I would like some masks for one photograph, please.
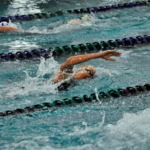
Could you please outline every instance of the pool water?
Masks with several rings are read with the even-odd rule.
[[[58,109],[48,110],[27,114],[0,118],[0,150],[21,150],[33,150],[38,149],[42,150],[65,149],[72,150],[77,149],[88,150],[92,149],[96,150],[103,149],[129,150],[133,149],[140,150],[150,150],[150,130],[149,126],[150,122],[150,106],[149,93],[131,97],[112,99],[106,102],[101,102],[90,104],[79,105],[74,107],[69,107]],[[58,85],[53,85],[50,79],[59,69],[60,65],[73,54],[65,54],[60,57],[45,59],[43,58],[32,60],[8,62],[0,62],[0,112],[11,110],[45,102],[52,102],[57,99],[70,98],[74,96],[81,96],[85,94],[89,95],[94,92],[107,91],[111,89],[124,88],[128,86],[143,85],[149,82],[150,75],[149,71],[150,55],[150,45],[143,45],[127,48],[119,48],[118,51],[122,53],[121,57],[116,58],[116,62],[107,61],[103,59],[95,59],[75,66],[75,70],[80,66],[84,64],[89,64],[95,67],[97,71],[94,79],[88,79],[78,82],[74,87],[70,87],[68,91],[59,92],[55,89]],[[25,22],[15,22],[16,26],[25,31],[22,33],[14,33],[0,34],[0,53],[14,52],[26,50],[30,50],[36,48],[46,48],[59,46],[107,40],[149,34],[150,32],[150,14],[148,5],[129,9],[116,10],[95,14],[91,14],[89,20],[77,25],[68,26],[68,21],[82,17],[82,15],[66,15],[48,19],[36,20]],[[103,1],[95,0],[94,2],[89,0],[79,1],[58,0],[54,1],[49,0],[26,0],[25,2],[20,0],[13,0],[11,1],[0,1],[0,8],[1,16],[6,16],[20,14],[34,13],[44,11],[53,11],[80,8],[85,8],[91,6],[109,5],[121,3],[119,0],[111,0]],[[24,91],[18,87],[25,87]],[[131,2],[127,0],[123,2]],[[77,52],[75,55],[81,54]]]

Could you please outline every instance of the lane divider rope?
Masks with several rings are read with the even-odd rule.
[[[65,14],[77,14],[94,13],[105,12],[110,10],[117,9],[131,8],[134,7],[150,5],[150,0],[146,1],[139,1],[127,3],[113,5],[107,6],[94,7],[86,8],[76,9],[64,11],[49,12],[45,12],[32,14],[19,15],[3,17],[0,17],[0,22],[5,22],[3,21],[9,22],[10,19],[12,22],[19,21],[28,21],[37,19],[50,18],[58,16],[61,16]]]
[[[52,56],[59,56],[65,53],[80,52],[85,52],[90,53],[96,51],[102,50],[103,51],[110,49],[118,48],[123,47],[145,44],[149,44],[150,42],[150,35],[145,35],[141,36],[131,37],[127,38],[119,39],[105,41],[97,42],[81,44],[67,46],[67,45],[59,47],[54,47],[56,48],[51,47],[48,49],[47,50],[45,49],[39,48],[41,49],[35,49],[28,51],[19,51],[15,53],[11,53],[11,52],[4,54],[6,53],[0,53],[0,61],[8,61],[21,60],[30,59],[38,57],[43,57],[48,58]]]
[[[85,95],[84,95],[81,97],[77,96],[73,97],[70,99],[66,98],[62,100],[56,100],[51,103],[47,102],[45,102],[41,104],[37,104],[32,106],[28,106],[24,108],[18,108],[14,110],[8,110],[4,112],[0,112],[0,117],[5,117],[7,116],[21,114],[34,112],[36,111],[47,110],[51,108],[56,108],[74,106],[78,104],[86,103],[90,103],[97,102],[100,100],[103,102],[108,101],[109,98],[118,98],[122,96],[123,97],[128,96],[132,96],[140,94],[147,92],[150,92],[150,84],[145,84],[144,86],[140,85],[138,85],[134,87],[128,87],[124,89],[120,88],[119,88],[115,90],[110,90],[107,92],[99,92],[98,95],[98,97],[96,93],[93,93],[89,95],[91,96]]]

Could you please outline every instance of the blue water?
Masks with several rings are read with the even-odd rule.
[[[87,150],[111,149],[120,150],[129,150],[133,149],[140,150],[150,150],[150,130],[149,126],[150,122],[150,106],[149,93],[137,96],[117,99],[112,99],[108,102],[101,102],[94,104],[86,104],[77,106],[38,112],[34,113],[8,117],[0,119],[0,150],[42,150],[65,149],[72,150],[76,149]],[[116,58],[116,62],[112,62],[101,59],[97,59],[75,66],[75,69],[84,64],[90,64],[96,68],[96,76],[92,79],[88,79],[77,83],[77,85],[64,92],[59,92],[55,90],[56,85],[53,85],[50,79],[59,69],[59,67],[66,59],[73,55],[63,55],[62,57],[52,58],[47,60],[41,59],[23,61],[5,62],[0,62],[0,112],[28,106],[44,102],[51,102],[57,99],[70,98],[74,96],[80,96],[99,91],[106,91],[117,88],[123,88],[128,86],[143,85],[150,82],[149,66],[150,60],[150,45],[141,45],[143,46],[131,48],[124,48],[116,49],[123,54],[120,58]],[[0,53],[14,52],[22,50],[30,50],[34,48],[46,48],[58,46],[75,44],[113,39],[148,34],[150,33],[150,15],[148,6],[129,9],[117,10],[97,14],[93,14],[89,20],[77,25],[70,26],[67,24],[69,20],[81,17],[81,15],[67,15],[50,19],[36,20],[28,22],[15,22],[16,26],[26,32],[20,33],[16,33],[0,34]],[[102,5],[116,4],[122,1],[112,0],[103,1],[95,0],[94,2],[89,0],[79,1],[58,0],[54,1],[42,0],[28,0],[24,1],[18,0],[0,1],[0,12],[1,16],[20,14],[33,13],[44,11],[56,11],[59,9],[63,10]],[[26,87],[25,92],[18,88],[22,86]],[[123,2],[130,2],[126,0]]]

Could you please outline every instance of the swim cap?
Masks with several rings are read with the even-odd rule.
[[[87,70],[88,74],[91,70],[92,74],[91,76],[93,76],[96,72],[95,68],[90,65],[84,65],[80,67],[77,69],[78,72],[83,70]],[[90,74],[91,74],[91,73],[90,72]]]
[[[6,22],[0,22],[0,26],[7,26],[10,25]]]

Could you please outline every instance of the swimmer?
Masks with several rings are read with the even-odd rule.
[[[81,63],[92,59],[101,58],[112,61],[117,61],[113,58],[110,57],[113,56],[121,56],[121,53],[114,50],[107,50],[107,51],[99,53],[88,54],[84,55],[80,55],[71,57],[64,62],[60,67],[60,71],[52,77],[53,82],[54,84],[57,83],[61,82],[70,77],[71,74],[73,76],[68,80],[64,82],[59,86],[58,85],[58,89],[59,91],[64,90],[66,90],[69,85],[70,87],[71,82],[73,82],[75,80],[80,80],[88,78],[92,78],[95,74],[96,73],[96,69],[90,65],[85,65],[78,68],[74,73],[73,69],[74,65],[79,64]]]
[[[9,24],[8,22],[0,22],[0,33],[4,33],[8,32],[17,31],[22,32],[22,30],[18,29],[15,27],[11,26],[11,22],[9,20]],[[67,24],[69,25],[73,25],[80,24],[84,22],[89,20],[90,18],[90,16],[88,15],[84,15],[84,16],[80,18],[82,19],[74,19],[70,20]],[[49,29],[55,29],[53,27],[49,27]]]
[[[10,23],[6,22],[0,22],[0,33],[12,32],[13,31],[18,31],[22,32],[22,30],[16,28],[10,25]]]
[[[121,56],[121,53],[114,50],[108,50],[100,53],[96,53],[81,55],[71,57],[66,60],[60,67],[60,71],[57,73],[51,78],[54,84],[58,83],[62,82],[61,83],[57,88],[58,91],[68,90],[66,89],[71,85],[72,85],[77,81],[75,80],[80,80],[88,78],[93,78],[96,72],[96,70],[93,66],[89,65],[84,65],[80,67],[74,72],[73,69],[74,65],[80,64],[81,63],[92,59],[101,58],[112,61],[117,61],[113,58],[110,57],[114,56],[118,56],[117,57]],[[23,91],[25,91],[25,87],[23,86],[19,88]],[[44,84],[48,84],[47,82]]]
[[[82,55],[74,56],[67,59],[60,67],[60,71],[57,73],[51,78],[54,84],[58,83],[62,82],[61,83],[57,88],[58,92],[59,91],[67,90],[67,88],[77,82],[76,81],[76,80],[80,80],[88,78],[93,78],[96,72],[96,70],[93,66],[89,65],[84,65],[80,67],[74,72],[73,69],[74,65],[79,64],[81,63],[92,59],[101,58],[112,61],[117,61],[113,58],[110,57],[113,56],[117,56],[117,57],[121,56],[121,53],[114,50],[107,50],[107,51],[99,53],[97,53]],[[23,91],[25,91],[25,87],[23,86],[19,88]],[[44,84],[48,84],[47,82]],[[40,84],[39,86],[41,86]]]

